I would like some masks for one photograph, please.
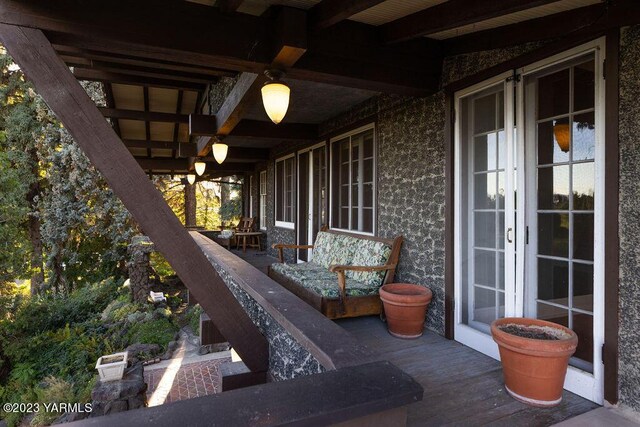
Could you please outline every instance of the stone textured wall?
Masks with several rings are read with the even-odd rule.
[[[619,215],[620,261],[619,304],[620,315],[619,354],[619,386],[621,403],[640,411],[640,224],[638,220],[640,216],[640,105],[638,101],[640,97],[640,26],[623,29],[621,37],[620,80],[620,115],[619,132],[620,162]]]
[[[272,379],[277,381],[289,379],[305,375],[324,372],[325,370],[315,358],[305,349],[268,313],[246,292],[242,288],[226,270],[222,268],[217,260],[205,254],[226,284],[254,323],[269,342],[269,373]]]

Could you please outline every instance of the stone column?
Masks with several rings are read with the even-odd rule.
[[[129,274],[131,294],[134,301],[140,303],[146,303],[151,289],[150,276],[151,278],[152,270],[150,263],[150,255],[154,250],[154,246],[150,239],[146,236],[137,236],[132,239],[132,243],[128,246],[129,260],[127,266]]]

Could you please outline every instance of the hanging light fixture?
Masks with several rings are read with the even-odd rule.
[[[554,136],[557,143],[560,149],[565,153],[569,151],[570,147],[570,128],[569,124],[555,124],[553,130]]]
[[[205,171],[206,167],[206,163],[200,159],[199,159],[194,163],[194,167],[196,172],[198,176],[202,176]]]
[[[187,180],[190,185],[193,185],[195,183],[196,179],[196,175],[191,173],[189,174],[187,174]]]
[[[228,145],[225,144],[221,142],[217,142],[213,144],[212,149],[214,157],[218,164],[222,164],[226,158],[227,157],[228,149]]]
[[[262,88],[262,99],[265,110],[270,119],[276,124],[280,123],[286,114],[288,109],[290,94],[290,88],[280,80],[284,73],[278,70],[266,70],[265,75],[270,79]]]

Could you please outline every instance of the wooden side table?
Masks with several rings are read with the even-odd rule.
[[[240,243],[240,238],[242,241],[243,253],[246,253],[247,246],[252,248],[261,249],[261,240],[262,232],[237,232],[235,235],[238,246]],[[249,242],[247,242],[247,238],[249,238]]]

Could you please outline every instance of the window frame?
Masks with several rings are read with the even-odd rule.
[[[254,194],[253,196],[255,181],[253,175],[250,175],[249,178],[249,217],[254,217]]]
[[[295,210],[296,206],[297,191],[296,184],[296,164],[295,153],[291,153],[291,154],[275,159],[274,170],[274,179],[275,183],[274,188],[274,221],[276,227],[288,229],[295,229],[295,224],[296,214]],[[278,197],[280,192],[278,180],[278,168],[279,163],[282,163],[284,167],[286,161],[292,160],[291,175],[291,188],[292,196],[290,210],[290,215],[291,221],[284,221],[278,220],[278,208],[280,201]],[[283,214],[284,212],[284,205],[283,207]]]
[[[329,139],[329,202],[329,228],[333,230],[362,235],[371,236],[375,236],[377,231],[377,200],[377,170],[378,148],[376,134],[376,122],[370,123],[340,134]],[[350,147],[349,153],[351,157],[351,138],[355,135],[369,130],[372,130],[373,138],[373,147],[372,149],[373,157],[372,220],[372,231],[368,232],[347,228],[333,227],[334,198],[334,143],[349,137]],[[351,224],[352,204],[351,188],[352,186],[352,175],[351,170],[353,159],[350,158],[349,180],[349,224]]]
[[[259,171],[259,225],[261,230],[267,230],[267,170]]]

